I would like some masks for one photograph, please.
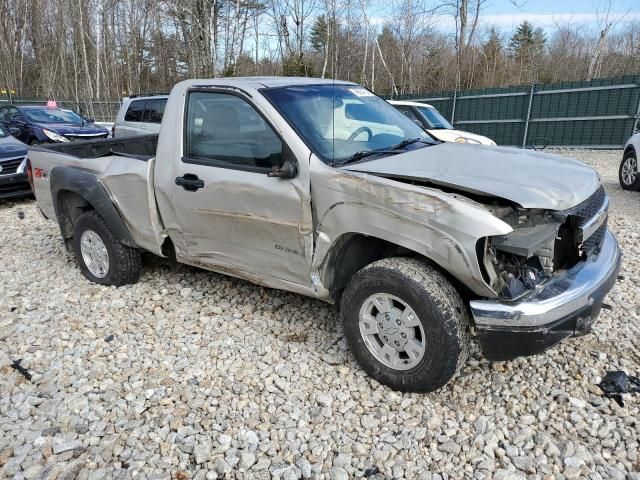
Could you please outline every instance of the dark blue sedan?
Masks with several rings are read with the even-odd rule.
[[[31,189],[28,180],[26,168],[27,145],[12,137],[4,128],[0,127],[0,199],[18,197],[31,194]]]
[[[94,124],[92,120],[88,120],[74,112],[49,105],[45,106],[21,106],[9,105],[0,108],[0,124],[14,136],[23,142],[32,145],[47,143],[65,142],[106,138],[109,132],[106,128]]]

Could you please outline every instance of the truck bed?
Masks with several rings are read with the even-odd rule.
[[[146,161],[155,156],[158,139],[158,134],[140,136],[123,138],[115,138],[92,140],[66,143],[48,144],[39,147],[42,148],[78,158],[96,158],[113,155],[124,156]]]
[[[28,156],[34,169],[40,169],[42,173],[34,175],[34,191],[40,208],[45,216],[52,219],[56,218],[51,189],[54,185],[49,179],[56,167],[78,169],[94,176],[108,192],[137,245],[156,253],[160,250],[151,216],[155,210],[155,199],[153,189],[153,167],[158,135],[147,135],[138,137],[107,139],[68,143],[41,145],[29,148]]]

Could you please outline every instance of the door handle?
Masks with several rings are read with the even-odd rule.
[[[192,192],[196,191],[200,188],[204,188],[204,182],[201,178],[200,180],[196,174],[187,173],[181,177],[177,177],[175,180],[176,185],[181,186],[184,190]]]

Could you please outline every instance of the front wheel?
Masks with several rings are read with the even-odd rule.
[[[117,240],[102,217],[96,211],[90,211],[81,215],[77,220],[74,227],[73,244],[74,253],[79,266],[85,277],[91,281],[98,284],[120,286],[137,282],[141,271],[141,258],[139,250],[126,246]]]
[[[456,289],[440,272],[418,260],[406,258],[389,258],[375,262],[356,273],[344,291],[341,313],[346,339],[354,356],[367,373],[380,382],[396,390],[418,392],[428,392],[436,390],[446,384],[459,370],[468,355],[470,339],[470,323],[465,305]]]
[[[636,155],[634,151],[629,151],[624,156],[619,168],[619,181],[622,188],[626,190],[636,191],[640,191],[640,175],[638,172],[638,163]]]

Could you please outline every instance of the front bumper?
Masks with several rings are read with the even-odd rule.
[[[512,303],[490,300],[476,300],[470,302],[471,311],[474,318],[481,347],[486,358],[493,360],[506,360],[521,356],[537,354],[556,344],[566,337],[584,334],[589,332],[600,311],[603,299],[615,283],[620,269],[622,255],[615,237],[607,229],[599,255],[588,258],[566,271],[564,275],[551,280],[524,298]]]
[[[26,173],[14,173],[16,174],[0,175],[0,199],[4,199],[24,196],[33,194],[32,193]]]

